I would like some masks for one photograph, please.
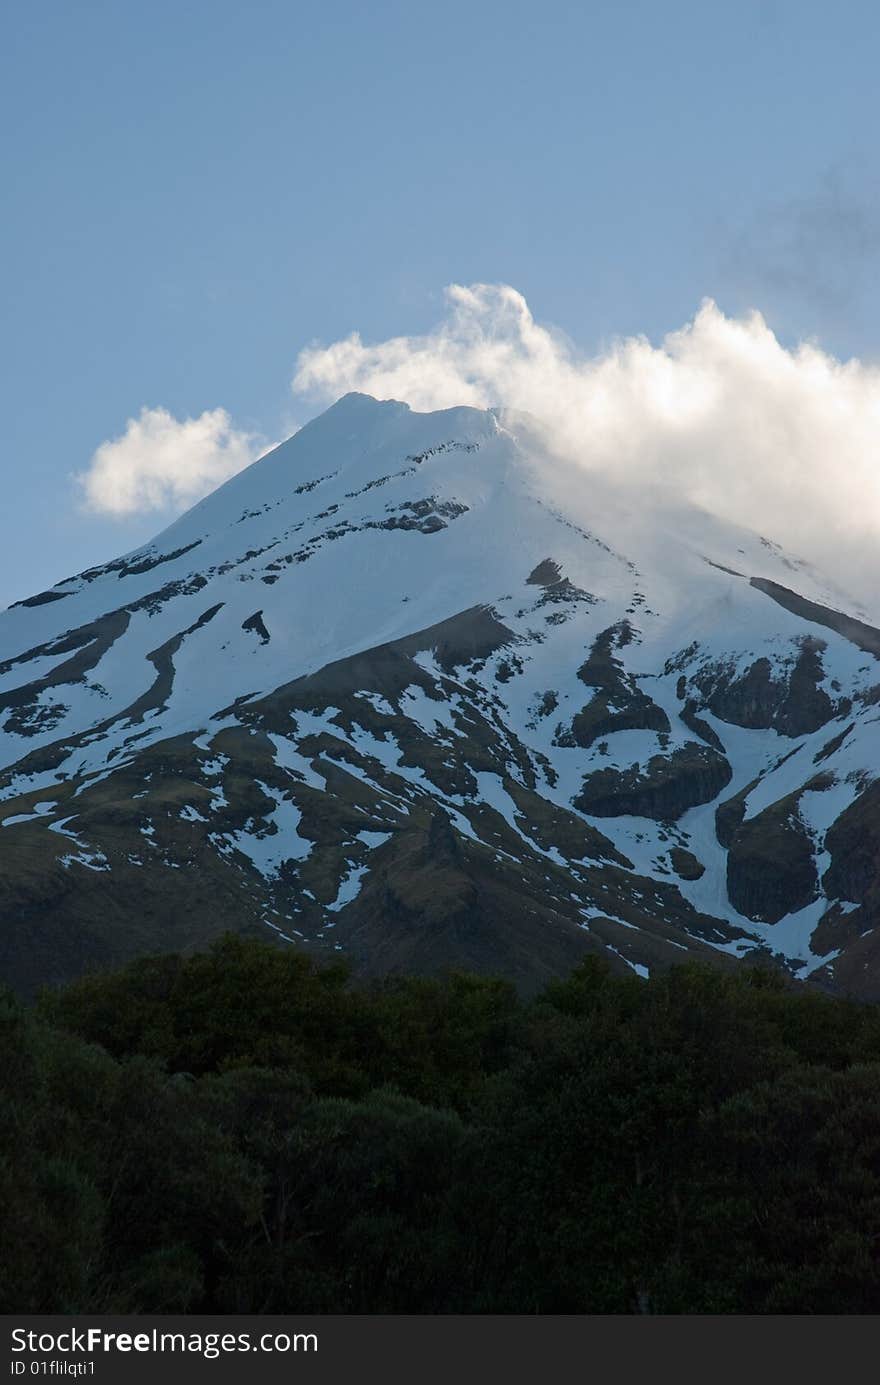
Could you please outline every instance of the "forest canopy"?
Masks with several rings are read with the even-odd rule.
[[[320,966],[300,953],[228,936],[203,955],[156,957],[43,994],[32,1007],[0,993],[0,1244],[0,1307],[4,1312],[427,1313],[874,1313],[880,1305],[880,1010],[796,987],[766,969],[718,972],[690,964],[647,980],[613,975],[595,958],[529,1001],[503,981],[463,974],[354,982],[343,965]]]

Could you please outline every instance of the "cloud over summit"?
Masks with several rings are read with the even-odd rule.
[[[643,336],[618,340],[597,355],[584,355],[565,336],[535,321],[523,296],[509,285],[450,286],[445,316],[430,332],[369,344],[355,333],[328,346],[313,346],[300,353],[292,388],[321,406],[352,390],[405,401],[419,411],[456,406],[506,406],[532,415],[544,426],[549,449],[569,462],[564,484],[579,485],[584,474],[633,488],[634,503],[647,489],[700,507],[781,542],[846,583],[864,602],[880,587],[880,369],[857,359],[842,362],[809,341],[790,350],[778,340],[759,312],[728,318],[711,299],[704,301],[693,320],[655,345]],[[163,408],[144,408],[119,437],[101,444],[79,480],[89,508],[115,517],[159,509],[181,510],[248,465],[265,449],[264,440],[237,427],[222,407],[180,421]]]
[[[791,350],[779,342],[759,312],[728,318],[712,300],[705,300],[693,320],[655,346],[643,336],[620,340],[598,356],[584,357],[563,337],[535,321],[523,296],[509,286],[478,285],[448,289],[448,315],[430,333],[369,345],[356,334],[327,347],[311,347],[299,355],[293,390],[328,401],[350,390],[403,400],[423,410],[466,404],[507,406],[536,415],[556,449],[588,471],[636,485],[656,487],[791,546],[820,561],[832,577],[837,567],[851,578],[875,566],[880,538],[880,370],[855,359],[843,363],[808,341]]]

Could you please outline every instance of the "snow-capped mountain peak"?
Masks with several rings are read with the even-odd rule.
[[[197,945],[226,927],[267,930],[288,944],[341,953],[365,970],[457,964],[504,972],[531,986],[592,950],[639,972],[697,953],[728,965],[758,949],[778,955],[792,972],[869,995],[880,989],[871,943],[880,903],[876,862],[880,634],[867,614],[812,568],[773,543],[662,496],[637,495],[554,455],[526,416],[463,407],[429,414],[352,393],[193,508],[144,548],[41,593],[0,616],[0,858],[6,973],[25,987],[145,950]]]

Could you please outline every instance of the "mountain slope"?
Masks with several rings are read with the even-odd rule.
[[[464,966],[512,975],[525,989],[567,969],[586,951],[603,951],[617,968],[652,969],[696,953],[728,966],[757,949],[775,954],[794,974],[872,998],[880,994],[874,930],[880,918],[879,800],[880,634],[868,613],[770,542],[654,496],[634,496],[553,459],[526,418],[465,408],[420,416],[403,405],[352,394],[183,516],[145,549],[64,582],[0,615],[0,967],[23,990],[149,950],[199,946],[226,928],[274,934],[284,943],[347,956],[363,971]]]

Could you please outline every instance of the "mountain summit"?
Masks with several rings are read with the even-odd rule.
[[[642,975],[695,954],[727,966],[762,952],[799,977],[863,997],[880,998],[880,732],[880,629],[815,570],[767,540],[658,495],[634,494],[555,457],[527,417],[466,408],[419,415],[403,404],[350,395],[193,508],[145,548],[67,580],[0,615],[0,973],[22,991],[150,951],[200,947],[226,929],[277,937],[280,944],[348,958],[363,973],[462,967],[508,975],[529,990],[594,951]]]

